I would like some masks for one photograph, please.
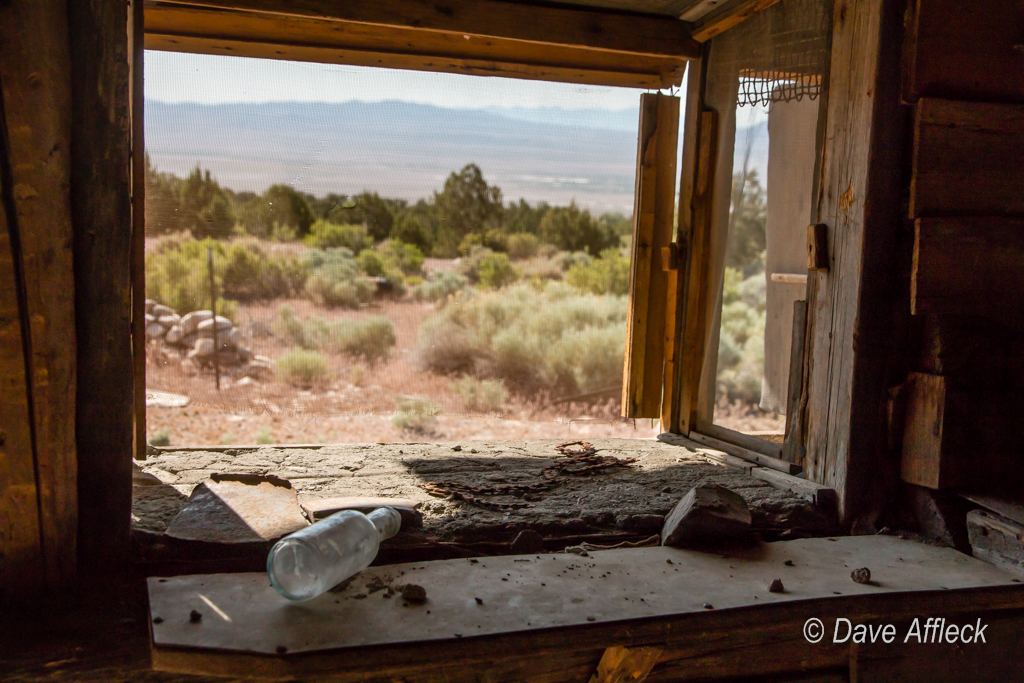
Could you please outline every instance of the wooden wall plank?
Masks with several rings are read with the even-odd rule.
[[[662,431],[681,434],[681,394],[684,323],[686,315],[686,287],[688,280],[688,254],[691,247],[693,231],[693,215],[691,205],[696,172],[699,142],[700,96],[703,86],[703,73],[702,62],[695,61],[688,66],[687,91],[684,106],[682,151],[679,174],[676,247],[679,261],[677,269],[669,273],[668,296],[666,308],[666,334],[664,392],[662,404],[661,425]]]
[[[911,185],[910,218],[958,215],[1024,216],[1024,166],[1019,162],[1024,156],[1024,105],[989,104],[924,98],[917,103],[914,138],[913,175]]]
[[[143,461],[147,454],[146,393],[146,362],[145,273],[145,196],[146,178],[144,107],[145,98],[144,79],[144,4],[142,0],[129,0],[131,21],[129,25],[131,130],[131,177],[132,227],[130,260],[132,349],[134,381],[133,400],[133,457]]]
[[[904,6],[894,0],[870,0],[858,3],[835,3],[826,131],[826,151],[817,201],[819,221],[829,225],[830,270],[809,272],[809,312],[805,470],[809,479],[837,489],[841,524],[849,525],[866,509],[872,494],[883,501],[890,498],[896,475],[888,466],[882,404],[887,386],[902,382],[889,377],[897,361],[895,322],[908,314],[898,278],[901,188],[904,184],[903,142],[906,119],[899,106],[900,60]]]
[[[131,130],[129,96],[128,8],[122,0],[95,0],[68,3],[68,20],[75,29],[71,35],[73,120],[71,156],[71,203],[74,226],[74,309],[76,313],[79,375],[76,424],[79,456],[79,556],[83,573],[109,582],[128,567],[131,496],[131,463],[133,443],[133,395],[134,387],[131,324],[130,258],[131,250]]]
[[[963,218],[918,219],[915,224],[915,237],[911,292],[912,313],[1015,316],[1024,306],[1024,221],[998,218]]]
[[[308,18],[148,3],[146,7],[146,48],[161,50],[410,69],[631,87],[660,88],[679,85],[685,68],[685,58],[583,49],[573,46],[541,44],[501,38],[466,38],[466,34]]]
[[[903,97],[906,102],[915,102],[922,97],[930,97],[997,102],[1024,102],[1024,52],[1019,48],[1024,41],[1024,0],[986,0],[982,2],[964,2],[960,0],[914,0],[908,28],[907,48],[904,57]]]
[[[502,38],[544,45],[572,46],[583,49],[612,52],[694,58],[700,55],[700,46],[690,36],[688,24],[672,18],[617,13],[586,8],[532,5],[486,0],[447,0],[443,5],[430,0],[378,0],[374,2],[335,2],[331,0],[171,0],[170,4],[182,4],[261,13],[283,17],[294,17],[402,28],[425,32],[441,32],[473,37]]]
[[[17,598],[20,593],[34,594],[39,588],[43,576],[37,569],[43,565],[43,551],[35,471],[33,434],[30,427],[29,390],[26,382],[27,366],[25,355],[16,267],[9,237],[9,223],[6,208],[13,208],[13,184],[9,178],[10,166],[7,156],[7,137],[2,94],[0,90],[0,183],[3,189],[3,204],[0,208],[0,546],[3,550],[0,559],[0,604]]]
[[[666,309],[668,294],[668,274],[661,266],[661,250],[671,244],[675,206],[675,183],[680,99],[654,92],[641,95],[635,200],[630,277],[630,292],[627,316],[626,341],[622,403],[622,416],[630,418],[660,418],[666,341]]]
[[[953,389],[945,377],[920,373],[911,373],[906,387],[907,401],[902,454],[901,476],[906,482],[934,489],[964,488],[973,491],[993,494],[1018,492],[1024,480],[1024,437],[1019,428],[1019,416],[1024,406],[1024,401],[1017,390],[968,389]]]
[[[680,367],[679,433],[686,435],[693,429],[704,354],[707,320],[708,273],[710,268],[710,241],[714,199],[713,192],[719,142],[717,111],[701,111],[700,118],[695,180],[693,186],[691,237],[687,257],[686,296]]]
[[[71,245],[72,235],[68,188],[71,117],[68,19],[63,2],[11,3],[0,7],[0,78],[3,88],[17,226],[19,251],[24,301],[23,321],[29,320],[28,369],[37,492],[42,540],[42,564],[34,569],[42,576],[32,579],[55,589],[70,586],[75,576],[76,512],[75,386],[75,329]]]

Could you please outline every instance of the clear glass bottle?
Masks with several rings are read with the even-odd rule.
[[[341,511],[284,538],[273,546],[267,558],[267,571],[273,587],[286,598],[296,601],[308,600],[320,595],[370,565],[378,551],[380,542],[398,533],[401,522],[400,514],[391,507],[381,507],[367,515],[353,510]]]

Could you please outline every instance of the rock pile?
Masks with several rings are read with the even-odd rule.
[[[187,359],[200,365],[213,364],[215,351],[220,366],[236,366],[245,365],[254,372],[245,373],[251,376],[269,373],[271,369],[271,359],[253,355],[252,351],[241,344],[241,334],[228,318],[213,315],[209,310],[192,311],[181,317],[171,308],[151,300],[146,300],[146,335],[148,340],[160,340],[166,345],[183,351],[187,349]],[[216,333],[216,351],[214,337],[215,329]]]

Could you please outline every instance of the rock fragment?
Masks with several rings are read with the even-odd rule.
[[[662,545],[677,547],[720,541],[744,536],[750,531],[751,515],[744,499],[732,490],[718,485],[700,485],[690,490],[676,505],[665,519],[661,533]]]

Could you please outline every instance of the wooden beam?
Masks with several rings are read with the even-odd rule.
[[[735,0],[703,16],[693,25],[693,39],[700,42],[708,40],[741,23],[751,16],[777,3],[780,0]]]
[[[768,455],[694,431],[689,432],[690,439],[705,446],[719,450],[752,463],[793,475],[801,473],[801,469],[797,464],[784,461],[779,458]]]
[[[1024,7],[1022,0],[987,0],[983,2],[964,2],[960,0],[914,0],[909,14],[908,31],[904,60],[903,99],[908,102],[915,102],[922,97],[936,97],[963,100],[998,102],[1024,102]]]
[[[1015,318],[1024,306],[1024,220],[993,218],[939,218],[935,219],[918,219],[915,223],[914,257],[911,284],[911,311],[915,314],[991,315],[997,317]]]
[[[133,407],[134,423],[133,458],[143,461],[147,456],[146,391],[145,247],[145,198],[146,170],[144,120],[144,5],[142,0],[131,0],[131,22],[129,36],[131,61],[130,65],[131,139],[132,151],[131,168],[132,216],[131,261],[130,265],[132,313],[132,349],[134,378]]]
[[[20,576],[14,587],[23,581],[57,590],[71,585],[75,579],[76,519],[77,512],[75,426],[75,315],[72,257],[72,221],[68,194],[71,136],[71,68],[67,45],[69,20],[63,3],[14,3],[0,6],[0,79],[3,83],[10,177],[15,212],[9,213],[10,249],[22,290],[21,316],[27,379],[28,414],[33,446],[26,452],[12,452],[12,458],[33,460],[42,562],[31,570],[36,576]],[[24,399],[16,394],[11,399],[16,405]],[[6,391],[0,401],[7,401]]]
[[[900,106],[899,77],[904,5],[897,0],[868,0],[857,3],[835,3],[826,126],[822,140],[828,140],[817,197],[817,221],[828,225],[830,270],[809,272],[807,412],[804,469],[809,479],[837,490],[841,525],[847,527],[873,504],[870,495],[884,501],[896,486],[895,474],[884,465],[891,457],[886,449],[883,401],[888,387],[900,383],[904,377],[889,376],[896,353],[896,321],[910,312],[898,310],[904,304],[899,286],[900,189],[906,161],[903,155],[906,121]]]
[[[787,389],[787,407],[784,444],[780,456],[783,460],[802,465],[802,448],[799,437],[802,432],[804,398],[803,394],[805,369],[804,365],[807,327],[807,300],[796,300],[794,305],[789,374]]]
[[[916,218],[946,215],[981,215],[1024,216],[1024,166],[1019,162],[1024,156],[1024,105],[989,104],[924,98],[917,103],[914,137],[913,175],[911,180],[910,217]]]
[[[645,681],[662,653],[662,648],[652,647],[628,648],[620,646],[612,646],[605,650],[594,674],[590,679],[589,683],[641,683]]]
[[[179,4],[275,15],[281,18],[301,18],[408,29],[420,32],[436,32],[481,38],[504,39],[554,46],[569,46],[588,50],[683,58],[699,57],[700,47],[691,37],[687,24],[673,18],[616,13],[592,9],[530,5],[490,0],[383,0],[373,2],[324,0],[172,0],[161,4]]]
[[[669,282],[668,273],[661,268],[661,250],[671,244],[674,218],[676,161],[680,101],[678,97],[647,93],[641,96],[637,169],[628,309],[622,402],[622,416],[630,418],[660,418],[663,388],[666,338],[666,310]]]
[[[682,348],[680,364],[679,417],[680,433],[686,435],[692,430],[696,411],[701,369],[703,361],[707,321],[708,274],[710,266],[711,231],[713,210],[713,190],[718,150],[718,114],[714,111],[703,111],[700,116],[697,162],[691,207],[693,217],[689,248],[687,252],[687,271],[685,319],[683,323]]]
[[[68,3],[68,25],[75,27],[70,35],[72,100],[67,111],[73,106],[71,158],[71,209],[74,226],[74,281],[73,291],[78,349],[77,364],[79,375],[75,429],[79,454],[79,561],[84,574],[99,586],[128,570],[134,418],[133,408],[134,384],[132,344],[131,239],[132,233],[130,79],[127,23],[130,18],[124,0],[99,0]]]
[[[674,242],[678,267],[669,274],[668,293],[666,304],[665,365],[661,419],[662,431],[680,434],[680,409],[684,326],[686,311],[686,297],[688,253],[692,239],[692,216],[691,205],[696,168],[697,150],[699,145],[698,128],[703,69],[700,62],[693,62],[688,68],[687,91],[684,103],[686,113],[683,117],[682,150],[679,176],[677,222],[677,234]]]
[[[907,385],[907,402],[902,454],[901,477],[906,482],[934,489],[966,488],[976,492],[997,494],[1004,492],[1015,493],[1024,480],[1024,440],[1019,431],[1019,416],[1024,404],[1017,391],[967,390],[954,390],[945,377],[912,372]]]

